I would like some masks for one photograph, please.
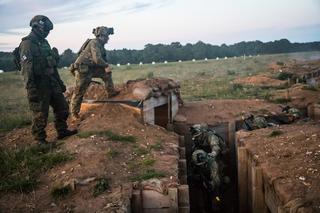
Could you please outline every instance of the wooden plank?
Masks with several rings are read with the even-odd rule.
[[[167,96],[161,96],[157,98],[152,97],[148,99],[143,102],[143,111],[147,111],[154,108],[168,103],[168,99]]]
[[[263,184],[263,174],[262,169],[263,168],[254,166],[253,168],[252,166],[252,212],[255,213],[261,213],[266,212],[266,207],[264,199]]]
[[[185,137],[180,135],[179,138],[179,147],[185,147]]]
[[[177,213],[178,211],[178,189],[176,188],[168,188],[168,194],[170,202],[170,213]]]
[[[155,123],[155,112],[153,107],[152,109],[145,111],[143,111],[143,119],[144,123],[146,123],[154,125]]]
[[[253,211],[251,211],[252,203],[252,171],[253,161],[252,157],[249,152],[247,152],[248,158],[248,160],[247,165],[248,163],[247,172],[247,191],[248,207],[248,211],[246,212],[250,213]]]
[[[178,204],[179,208],[182,207],[187,207],[191,206],[189,204],[190,201],[189,200],[189,186],[187,185],[182,185],[178,186]]]
[[[245,147],[238,147],[237,151],[238,161],[237,167],[238,169],[238,188],[239,208],[239,212],[242,213],[247,213],[248,208],[247,199],[247,184],[248,186],[247,180],[247,176],[248,174],[247,169],[248,164],[247,163],[248,160],[247,151]]]
[[[132,211],[133,213],[137,213],[142,212],[142,207],[143,209],[142,203],[142,199],[141,190],[133,190],[132,195],[132,203],[131,201],[132,205]]]
[[[180,159],[178,162],[178,172],[179,176],[182,175],[186,175],[187,173],[187,166],[186,159]]]
[[[186,159],[186,151],[185,147],[180,147],[178,148],[179,150],[179,158],[182,159]]]
[[[179,207],[179,208],[178,212],[181,213],[189,213],[190,211],[190,207]]]

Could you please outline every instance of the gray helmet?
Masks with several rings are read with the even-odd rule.
[[[192,153],[192,162],[196,165],[198,166],[203,165],[206,163],[207,163],[208,159],[208,155],[204,150],[200,149],[196,150]]]
[[[190,127],[190,132],[192,135],[192,137],[193,139],[199,136],[206,130],[207,130],[208,126],[205,124],[194,124],[194,125]]]
[[[102,35],[106,36],[111,35],[115,34],[114,33],[114,29],[112,27],[110,28],[104,26],[101,26],[94,28],[92,32],[96,37],[98,37]]]
[[[49,31],[53,29],[53,24],[48,17],[47,17],[43,15],[38,15],[34,16],[31,20],[29,25],[33,28],[41,28],[45,30],[45,31]]]

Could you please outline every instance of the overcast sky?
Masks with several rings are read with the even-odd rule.
[[[22,37],[30,32],[29,21],[35,15],[40,14],[48,16],[54,24],[54,28],[47,37],[51,46],[56,46],[61,52],[68,48],[77,51],[85,40],[93,37],[92,29],[97,26],[109,26],[114,27],[115,33],[110,39],[106,49],[141,49],[148,43],[155,44],[160,43],[167,44],[178,41],[183,44],[190,43],[195,43],[200,40],[204,42],[219,45],[223,43],[230,44],[242,41],[260,40],[264,42],[287,38],[292,42],[299,42],[320,41],[320,0],[49,0],[0,0],[0,51],[12,51],[19,43]]]

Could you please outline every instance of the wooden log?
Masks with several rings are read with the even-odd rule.
[[[179,147],[185,147],[185,140],[184,136],[179,136]]]
[[[252,157],[249,152],[247,152],[248,160],[247,165],[248,163],[247,170],[247,191],[248,207],[248,211],[246,212],[250,213],[252,212],[252,208],[251,210],[252,204],[252,171],[253,161]]]
[[[178,176],[180,176],[187,175],[187,166],[186,159],[180,159],[178,163]]]
[[[190,211],[190,207],[179,207],[179,208],[178,212],[181,213],[189,213]]]
[[[180,159],[186,159],[186,151],[185,147],[179,147],[179,155]]]
[[[132,195],[132,199],[131,203],[132,207],[132,212],[134,213],[138,213],[142,212],[143,207],[142,198],[141,190],[133,190]]]
[[[187,185],[181,185],[179,186],[178,187],[178,204],[179,208],[182,207],[190,207],[189,202],[190,202],[189,199],[189,186]]]
[[[263,182],[263,175],[262,168],[260,167],[252,167],[252,212],[255,213],[263,213],[267,211],[267,209],[264,201]]]
[[[247,164],[248,158],[247,151],[245,147],[238,147],[237,151],[238,161],[238,167],[237,165],[238,171],[238,187],[239,207],[239,212],[242,213],[247,213],[248,211],[248,206],[247,199],[248,195],[247,188],[248,182],[247,184],[247,179],[248,171],[247,173],[248,167],[248,162]]]
[[[178,189],[176,188],[168,188],[168,194],[170,201],[170,211],[168,212],[173,213],[177,213],[178,211]]]

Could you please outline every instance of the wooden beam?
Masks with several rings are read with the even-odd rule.
[[[238,147],[237,150],[238,161],[237,165],[238,171],[238,183],[239,211],[241,213],[247,213],[248,211],[248,205],[247,201],[248,195],[247,186],[248,184],[247,179],[248,171],[247,173],[248,167],[247,168],[248,164],[247,162],[248,160],[247,149],[244,147]]]
[[[263,213],[267,212],[267,210],[264,199],[263,185],[263,172],[261,167],[257,167],[256,166],[252,167],[252,212],[255,213]]]

